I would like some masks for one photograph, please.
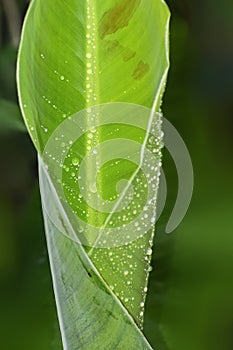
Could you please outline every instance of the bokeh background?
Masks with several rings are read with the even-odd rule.
[[[165,226],[175,202],[177,190],[177,178],[174,164],[168,153],[164,152],[164,169],[168,184],[168,197],[165,210],[157,225],[151,278],[146,308],[145,333],[154,347],[159,350],[233,350],[233,147],[233,2],[229,0],[169,0],[169,5],[172,13],[171,28],[171,68],[163,108],[164,114],[179,131],[189,149],[193,163],[195,176],[194,196],[189,210],[181,225],[171,234],[165,235]],[[18,44],[22,22],[28,5],[26,0],[0,0],[0,274],[0,348],[4,350],[61,350],[61,345],[50,275],[39,195],[36,153],[26,132],[18,109],[15,79],[15,68]]]

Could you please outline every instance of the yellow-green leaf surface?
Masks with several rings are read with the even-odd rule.
[[[39,155],[40,183],[45,224],[54,288],[64,348],[69,350],[82,349],[147,349],[151,348],[141,331],[152,249],[153,231],[152,227],[155,220],[156,201],[161,162],[162,132],[159,110],[168,72],[168,32],[169,12],[163,0],[35,0],[31,4],[24,25],[18,63],[18,88],[21,107],[26,125]]]

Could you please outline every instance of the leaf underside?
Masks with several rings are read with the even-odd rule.
[[[74,115],[93,106],[108,103],[127,103],[141,105],[158,112],[161,104],[169,63],[168,56],[168,28],[169,12],[163,0],[144,1],[138,0],[65,0],[34,0],[31,4],[24,25],[18,63],[18,88],[21,107],[26,125],[39,155],[40,184],[45,225],[55,294],[64,349],[147,349],[151,348],[141,331],[146,293],[153,235],[153,230],[124,245],[118,245],[108,248],[97,244],[101,239],[101,228],[111,224],[117,217],[89,207],[81,197],[74,180],[82,158],[90,147],[122,137],[140,141],[141,147],[154,132],[153,125],[144,133],[137,129],[118,125],[102,126],[92,135],[86,133],[71,147],[64,162],[62,172],[62,181],[66,198],[74,213],[85,222],[100,228],[100,237],[90,244],[87,231],[85,242],[80,243],[80,227],[73,223],[57,192],[56,172],[50,172],[48,165],[53,169],[58,159],[52,159],[51,163],[45,151],[51,137],[57,128]],[[131,162],[122,159],[118,162],[105,163],[97,178],[97,189],[106,200],[111,201],[114,196],[119,199],[114,186],[122,178],[140,184],[147,180],[139,171],[132,181],[135,170]],[[157,143],[150,145],[158,154],[156,161],[158,166],[153,179],[158,182],[159,172],[161,140],[157,138]],[[85,181],[87,182],[96,168],[87,160]],[[85,127],[88,131],[93,125],[92,117],[87,113],[85,119]],[[68,145],[59,133],[57,137],[61,150]],[[50,210],[57,216],[58,226],[51,219]],[[160,118],[157,114],[154,121],[157,128],[160,129]],[[141,194],[142,207],[144,197]],[[135,212],[134,208],[130,207],[130,211]],[[155,187],[155,199],[157,194]]]

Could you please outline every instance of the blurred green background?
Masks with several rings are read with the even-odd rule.
[[[177,178],[174,164],[168,153],[164,151],[164,169],[168,184],[168,196],[165,209],[157,225],[152,271],[146,308],[145,333],[154,347],[159,350],[233,350],[233,163],[232,159],[233,139],[233,2],[229,0],[177,0],[168,2],[172,13],[171,28],[171,68],[163,108],[164,114],[179,131],[189,149],[193,163],[195,176],[194,196],[189,210],[181,225],[171,234],[165,235],[165,227],[175,201],[177,190]],[[26,0],[0,0],[0,174],[0,350],[61,350],[61,345],[50,275],[39,196],[36,153],[24,128],[17,106],[17,96],[15,82],[15,65],[21,25],[28,4]]]

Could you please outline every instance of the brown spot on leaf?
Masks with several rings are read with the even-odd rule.
[[[108,53],[115,53],[119,51],[120,47],[120,45],[118,41],[116,40],[109,40],[107,41],[108,40],[104,41],[104,44],[106,49]]]
[[[107,54],[113,57],[114,56],[118,54],[122,56],[123,61],[126,62],[133,58],[136,54],[136,52],[129,48],[123,46],[116,40],[104,40],[104,46]]]
[[[123,55],[123,60],[126,62],[130,60],[134,57],[135,57],[136,53],[136,52],[128,48],[126,48]]]
[[[100,35],[101,39],[104,39],[106,35],[108,35],[117,32],[118,30],[127,26],[130,20],[133,16],[137,8],[141,2],[141,0],[121,0],[118,4],[105,13],[100,21]]]
[[[141,60],[137,66],[133,74],[134,75],[132,75],[135,80],[141,80],[146,74],[147,73],[149,72],[150,68],[149,64],[145,63]]]

